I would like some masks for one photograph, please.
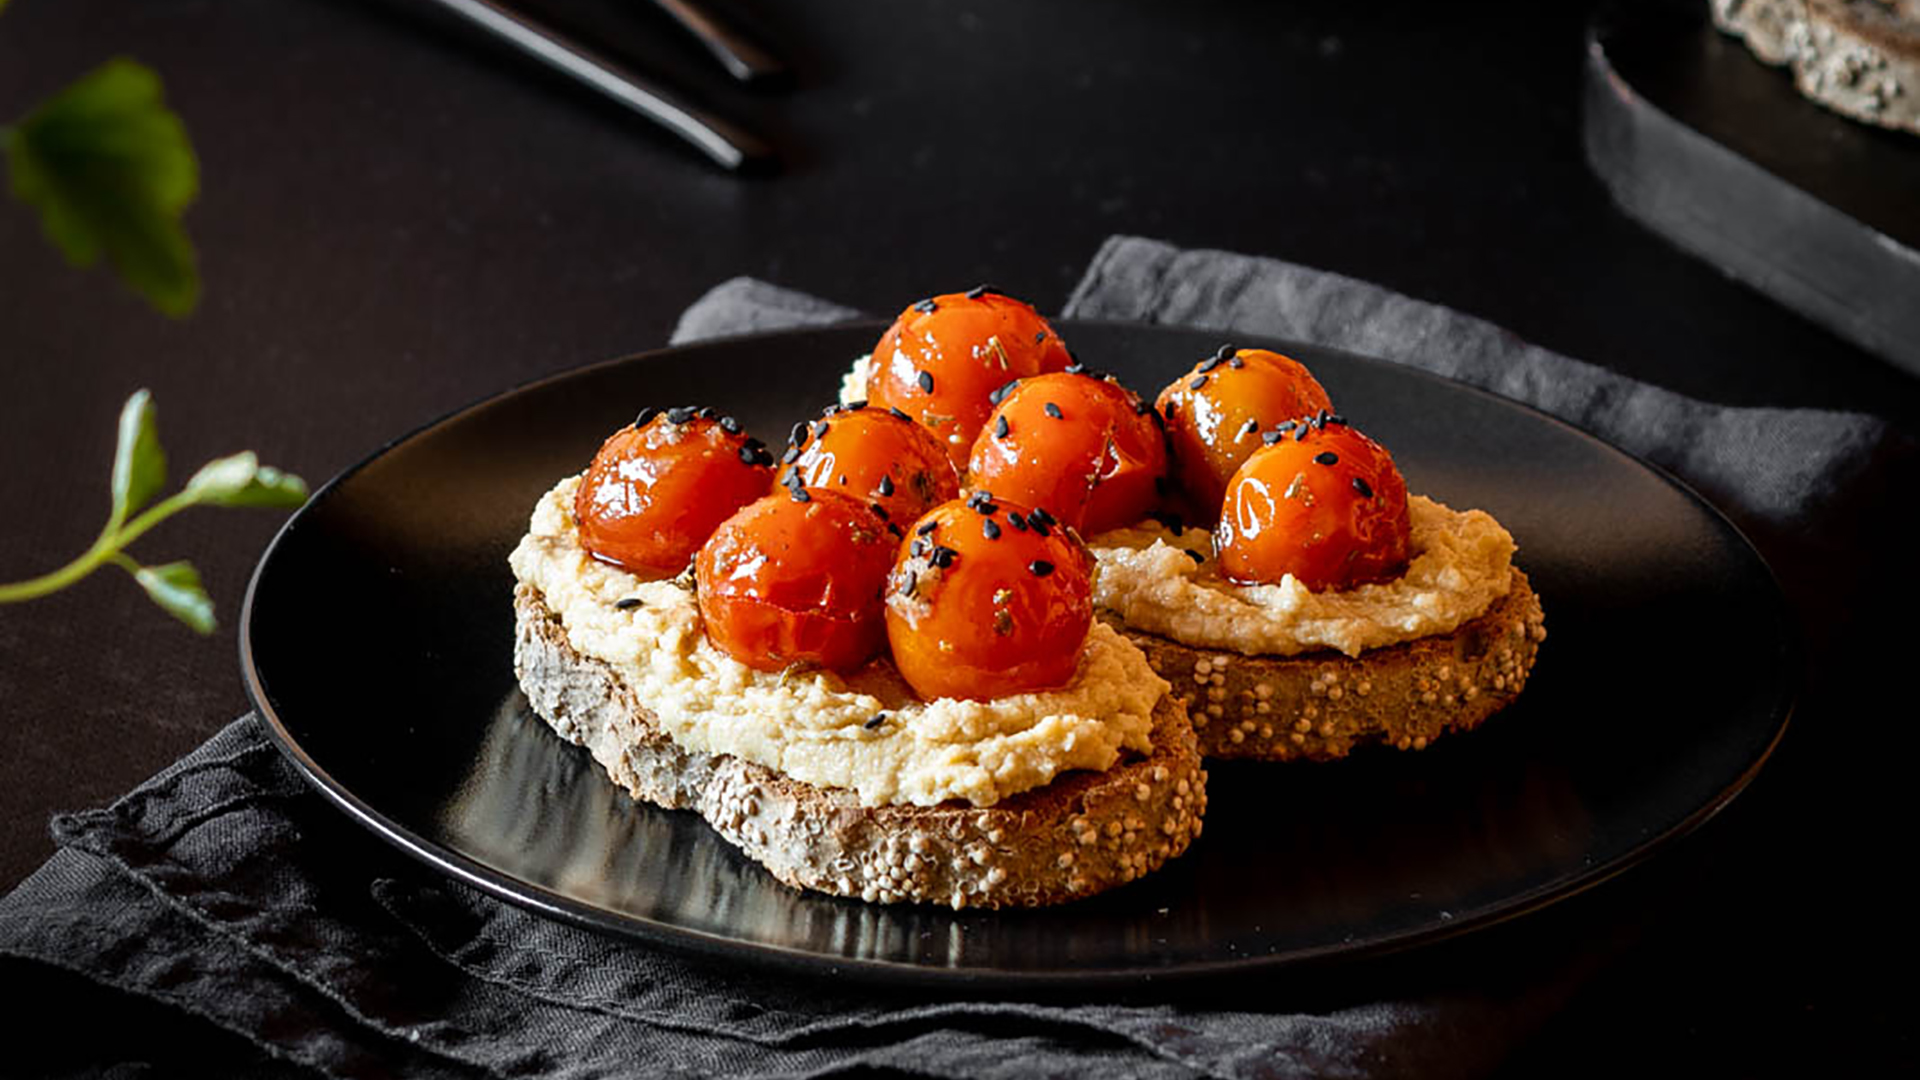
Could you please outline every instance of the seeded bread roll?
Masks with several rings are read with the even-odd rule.
[[[1046,905],[1076,899],[1134,880],[1181,853],[1200,835],[1206,802],[1206,776],[1184,708],[1169,696],[1154,711],[1151,756],[1128,755],[1105,772],[1076,771],[986,808],[967,804],[862,806],[852,791],[808,785],[737,757],[689,752],[671,741],[611,666],[576,652],[537,589],[523,583],[516,591],[515,671],[536,713],[565,738],[588,749],[612,779],[638,800],[670,809],[694,809],[723,837],[788,885],[871,901],[941,903],[956,909]]]
[[[1292,657],[1250,656],[1191,647],[1111,621],[1145,652],[1154,670],[1174,685],[1173,696],[1184,698],[1205,757],[1274,760],[1328,760],[1346,756],[1356,745],[1378,741],[1401,749],[1422,749],[1446,730],[1470,730],[1520,695],[1545,634],[1542,608],[1525,575],[1515,567],[1512,588],[1484,614],[1450,633],[1363,652],[1356,658],[1329,650]]]

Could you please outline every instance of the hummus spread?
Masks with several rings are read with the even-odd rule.
[[[1449,633],[1480,615],[1509,590],[1514,543],[1509,533],[1483,510],[1455,511],[1429,498],[1409,496],[1411,563],[1400,579],[1340,591],[1312,592],[1289,574],[1277,582],[1243,587],[1222,578],[1213,560],[1209,532],[1190,528],[1179,535],[1152,521],[1094,536],[1089,543],[1097,559],[1093,597],[1095,606],[1115,612],[1129,625],[1191,646],[1235,651],[1247,655],[1293,655],[1327,647],[1349,655],[1430,635]]]
[[[564,480],[538,502],[527,534],[509,557],[516,578],[539,589],[578,652],[613,665],[675,743],[694,752],[736,755],[815,786],[853,789],[864,805],[899,804],[932,805],[954,798],[982,806],[1049,783],[1056,775],[1074,769],[1106,770],[1124,750],[1150,753],[1151,710],[1170,687],[1148,665],[1141,651],[1096,619],[1073,680],[1064,687],[983,701],[919,701],[884,659],[845,675],[816,669],[765,674],[740,664],[707,641],[692,588],[683,581],[645,579],[594,559],[579,545],[571,510],[577,477]]]

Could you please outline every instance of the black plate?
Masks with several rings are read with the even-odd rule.
[[[512,578],[505,562],[541,492],[586,463],[602,438],[646,404],[716,403],[768,438],[830,399],[843,366],[877,337],[877,325],[780,334],[673,349],[577,371],[488,400],[403,438],[329,484],[281,530],[256,571],[243,612],[242,660],[251,695],[286,753],[326,795],[391,842],[455,878],[554,916],[652,941],[747,960],[920,981],[1095,982],[1197,973],[1401,947],[1511,917],[1595,883],[1705,820],[1752,777],[1786,725],[1798,661],[1783,601],[1765,564],[1728,522],[1690,492],[1635,459],[1548,417],[1470,388],[1387,364],[1303,346],[1278,346],[1311,365],[1346,414],[1394,451],[1413,491],[1493,512],[1511,530],[1546,609],[1549,635],[1523,700],[1478,731],[1418,753],[1368,752],[1333,765],[1215,767],[1204,838],[1161,873],[1090,900],[1047,910],[991,914],[866,904],[788,890],[717,838],[696,815],[637,806],[528,712],[510,671]],[[1063,327],[1081,357],[1153,388],[1219,344],[1211,334],[1082,323]]]

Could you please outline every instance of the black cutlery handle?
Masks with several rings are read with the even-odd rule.
[[[724,168],[737,171],[772,161],[775,155],[770,145],[759,137],[711,113],[681,101],[660,86],[605,59],[546,26],[490,0],[432,0],[439,5],[565,75],[623,105],[672,132]]]
[[[787,73],[786,65],[759,45],[722,21],[712,12],[694,0],[651,0],[654,4],[700,41],[736,81],[751,84],[768,83],[783,79]]]

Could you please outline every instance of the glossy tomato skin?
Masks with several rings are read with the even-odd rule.
[[[1072,370],[1026,378],[1005,392],[974,443],[968,466],[969,486],[1017,503],[1044,507],[1083,534],[1091,535],[1138,521],[1154,507],[1169,465],[1163,433],[1149,405],[1111,378]]]
[[[1312,416],[1333,408],[1329,396],[1303,365],[1286,356],[1266,350],[1227,346],[1164,388],[1155,401],[1167,431],[1174,475],[1186,497],[1187,509],[1196,521],[1210,523],[1217,518],[1229,479],[1261,444],[1260,433],[1284,421]]]
[[[1231,480],[1214,536],[1220,570],[1227,579],[1244,584],[1276,582],[1289,573],[1311,590],[1323,591],[1388,580],[1404,572],[1409,558],[1409,515],[1406,484],[1384,447],[1342,422],[1319,421],[1284,425],[1268,436],[1278,438],[1250,456]]]
[[[1073,360],[1058,335],[1030,305],[984,286],[978,289],[935,296],[908,307],[884,333],[871,354],[867,399],[873,406],[898,408],[931,429],[956,469],[963,469],[974,440],[992,407],[989,394],[1012,379],[1065,369]]]
[[[701,548],[695,561],[698,601],[708,638],[715,646],[747,666],[766,671],[779,671],[806,662],[837,671],[852,671],[881,653],[887,643],[881,596],[894,561],[896,535],[872,509],[857,500],[826,490],[777,491],[749,504],[723,522]]]
[[[884,518],[907,525],[933,506],[958,496],[960,477],[937,440],[927,428],[902,414],[872,404],[857,408],[838,407],[812,423],[797,426],[777,476],[784,485],[797,473],[804,486],[825,488],[878,506]]]
[[[888,582],[886,613],[887,632],[896,667],[920,697],[982,700],[1064,685],[1073,679],[1091,622],[1091,558],[1077,536],[1048,513],[976,495],[965,502],[952,501],[930,511],[910,530]]]
[[[766,492],[772,476],[772,458],[759,441],[743,434],[736,422],[710,409],[677,408],[664,411],[648,409],[635,424],[618,430],[604,442],[577,487],[573,510],[582,546],[597,558],[644,575],[667,576],[678,573],[721,521]]]

